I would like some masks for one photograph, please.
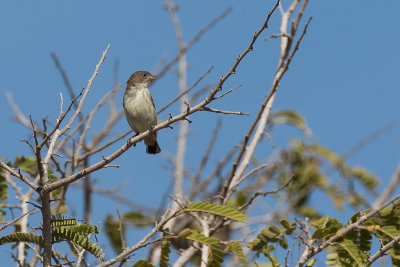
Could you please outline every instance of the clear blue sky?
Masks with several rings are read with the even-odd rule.
[[[350,163],[363,166],[382,179],[382,184],[386,185],[400,159],[399,105],[400,101],[400,42],[399,19],[400,2],[396,0],[378,1],[355,0],[351,1],[314,1],[309,2],[302,25],[310,15],[314,18],[295,58],[281,84],[273,110],[292,109],[302,114],[313,132],[311,139],[340,153],[344,153],[358,141],[380,127],[393,123],[393,128],[365,147],[350,159]],[[163,57],[173,58],[177,51],[171,21],[162,1],[94,1],[42,2],[4,0],[0,6],[0,91],[10,91],[24,114],[31,114],[36,121],[46,116],[54,122],[59,111],[59,92],[63,93],[66,100],[68,94],[61,78],[50,56],[51,51],[56,53],[73,86],[77,91],[85,87],[104,49],[110,44],[110,51],[94,83],[84,112],[90,110],[101,97],[110,90],[113,83],[112,70],[116,59],[120,60],[119,81],[124,83],[134,71],[141,69],[152,71]],[[192,83],[213,64],[214,69],[201,85],[216,84],[219,76],[226,73],[236,57],[249,43],[252,33],[258,29],[275,1],[177,1],[185,42],[189,41],[199,30],[228,7],[233,6],[233,11],[204,36],[188,53],[188,86]],[[214,162],[226,154],[226,148],[236,144],[250,124],[270,86],[277,63],[279,40],[262,41],[270,34],[278,33],[280,17],[278,12],[273,15],[269,30],[256,42],[255,48],[237,69],[237,73],[226,84],[224,90],[242,83],[243,87],[218,102],[214,102],[210,107],[251,112],[251,117],[223,116],[207,113],[198,113],[192,116],[186,162],[189,168],[195,169],[209,139],[217,118],[223,118],[223,128],[208,171],[215,166]],[[139,144],[114,162],[122,166],[118,169],[106,169],[93,175],[97,186],[112,187],[125,182],[123,193],[136,202],[156,207],[160,204],[160,197],[171,181],[169,164],[163,156],[150,156],[144,153],[144,144]],[[18,155],[31,155],[27,145],[19,141],[29,137],[30,132],[10,119],[13,115],[4,95],[0,95],[0,156],[11,160]],[[152,93],[157,107],[161,107],[177,94],[176,74],[170,72],[152,87]],[[286,147],[290,139],[303,136],[299,131],[283,125],[271,133],[277,149]],[[175,155],[177,126],[172,130],[167,129],[159,132],[159,143],[165,153]],[[102,209],[94,209],[93,223],[101,222],[105,211],[115,212],[116,203],[97,196],[93,205]],[[80,191],[72,189],[67,197],[76,217],[82,216],[82,200]],[[121,121],[114,130],[115,136],[130,129],[125,121]],[[100,112],[92,130],[101,127],[106,112]],[[0,247],[0,258],[9,259],[8,247]],[[322,202],[318,208],[331,210],[331,202]],[[259,149],[256,154],[261,161],[269,155]],[[270,152],[274,150],[267,142],[260,147]],[[140,234],[127,238],[130,244],[142,236]],[[122,140],[106,152],[112,152],[123,144]],[[179,108],[176,104],[167,111],[176,114]],[[340,215],[345,220],[352,211]],[[283,7],[287,8],[289,1],[283,1]],[[98,154],[92,161],[100,159]],[[167,118],[166,112],[160,118]],[[124,212],[128,208],[120,206]]]

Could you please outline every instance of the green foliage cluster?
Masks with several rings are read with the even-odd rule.
[[[2,174],[2,169],[0,169],[0,222],[2,223],[6,221],[4,217],[6,215],[6,211],[2,208],[2,206],[4,203],[5,205],[8,198],[8,185],[5,178],[3,172]]]
[[[329,149],[318,144],[307,144],[299,140],[292,141],[290,149],[282,151],[281,156],[276,164],[275,171],[272,175],[276,174],[279,185],[283,185],[287,182],[288,178],[294,176],[294,178],[285,191],[287,197],[292,204],[295,212],[299,215],[313,219],[318,219],[322,216],[309,203],[310,197],[312,192],[319,191],[330,197],[337,209],[342,210],[345,203],[359,209],[366,202],[363,196],[352,189],[357,181],[368,193],[374,194],[376,188],[379,184],[379,180],[364,168],[357,166],[349,166],[345,163],[344,159]],[[327,174],[332,174],[333,172],[337,173],[341,180],[334,182],[327,177]]]
[[[262,255],[270,262],[271,266],[278,267],[287,264],[286,259],[284,263],[279,260],[276,256],[278,247],[290,253],[290,249],[289,242],[294,242],[293,235],[295,232],[299,237],[304,229],[304,224],[295,222],[291,223],[283,218],[280,222],[279,227],[271,226],[261,229],[256,238],[248,242],[234,241],[223,242],[219,239],[215,237],[208,237],[197,230],[185,228],[178,236],[187,239],[209,247],[210,250],[208,262],[208,266],[222,266],[226,254],[233,253],[241,264],[249,265],[249,251],[253,251],[258,259]],[[366,262],[371,253],[372,239],[376,238],[383,246],[400,234],[400,202],[397,202],[392,205],[383,209],[379,212],[365,221],[358,227],[347,233],[338,239],[327,248],[330,252],[327,256],[326,264],[329,266],[361,266]],[[334,218],[327,216],[314,220],[310,225],[309,231],[314,244],[319,244],[340,233],[347,225],[356,222],[362,216],[368,213],[369,209],[364,211],[356,213],[346,225],[344,225]],[[219,212],[223,207],[215,204],[211,205],[207,202],[193,202],[189,207],[181,212],[208,212],[214,214],[218,211],[219,215],[227,218],[231,215],[231,211],[226,213]],[[165,235],[161,245],[162,249],[161,258],[162,266],[167,266],[169,257],[171,243],[166,240],[177,237]],[[396,245],[388,251],[391,257],[393,266],[400,266],[399,261],[400,250]],[[306,266],[313,266],[317,261],[317,259],[311,259]],[[151,264],[145,260],[140,260],[135,264]],[[247,247],[248,252],[246,253],[243,247]],[[136,266],[153,266],[151,265],[133,265]]]
[[[98,244],[91,241],[88,236],[92,234],[99,234],[99,231],[97,227],[89,224],[82,224],[78,223],[76,219],[71,217],[67,218],[60,216],[56,217],[58,218],[53,218],[51,223],[52,227],[52,242],[55,243],[66,241],[72,243],[78,247],[86,250],[94,256],[100,260],[103,260],[104,256],[101,249]],[[42,245],[43,241],[43,236],[30,232],[25,233],[19,232],[14,232],[0,238],[0,245],[6,244],[6,243],[23,242],[33,243],[37,245]]]
[[[373,237],[377,239],[381,245],[385,245],[391,241],[396,237],[400,235],[400,202],[397,202],[381,210],[373,216],[369,218],[361,225],[348,233],[329,248],[334,252],[328,254],[328,260],[326,263],[331,266],[355,266],[364,264],[370,255]],[[339,231],[343,227],[336,220],[325,216],[326,223],[322,223],[322,218],[319,224],[315,224],[317,236],[315,237],[321,238],[321,231],[330,232],[330,233],[323,236],[326,239]],[[387,251],[391,258],[393,266],[400,266],[400,249],[397,245]],[[371,210],[364,210],[366,211],[356,213],[346,225],[356,222],[360,217],[368,213]]]
[[[273,255],[276,249],[273,243],[278,243],[280,247],[286,250],[288,249],[288,240],[285,235],[292,235],[292,234],[296,228],[296,223],[290,223],[286,220],[281,220],[279,228],[275,226],[270,226],[266,228],[261,229],[261,230],[257,236],[257,238],[253,240],[246,244],[249,249],[256,252],[256,256],[262,254],[271,262],[272,266],[281,266],[277,258]]]
[[[275,195],[278,198],[285,194],[296,214],[310,219],[309,232],[315,244],[319,244],[340,233],[347,225],[355,222],[370,211],[366,210],[357,213],[344,225],[336,219],[328,216],[322,217],[309,203],[311,193],[318,190],[328,196],[340,211],[346,204],[358,209],[365,204],[364,196],[354,190],[354,184],[361,185],[365,192],[374,194],[379,180],[364,168],[346,164],[345,159],[329,149],[318,144],[309,144],[294,139],[290,148],[281,152],[280,156],[264,174],[268,179],[277,181],[279,187],[285,185],[290,177],[295,177],[283,190]],[[229,255],[234,256],[241,265],[248,266],[257,259],[269,262],[270,266],[280,266],[288,264],[277,257],[277,250],[283,250],[287,254],[292,253],[290,243],[303,242],[308,238],[304,234],[304,227],[306,223],[298,221],[292,223],[285,219],[281,219],[279,224],[267,226],[258,231],[256,238],[249,241],[225,239],[215,233],[211,236],[207,236],[202,233],[200,224],[189,223],[176,233],[169,232],[169,229],[163,229],[163,236],[160,242],[160,267],[170,266],[171,246],[177,247],[179,238],[189,244],[193,242],[209,248],[208,266],[216,267],[223,265],[225,257]],[[396,202],[380,211],[366,220],[358,227],[342,236],[329,246],[326,264],[330,266],[359,266],[365,263],[370,255],[374,239],[384,246],[400,235],[400,203]],[[78,248],[86,250],[101,261],[105,258],[99,245],[90,240],[91,235],[99,234],[98,227],[85,223],[78,223],[77,219],[59,215],[69,210],[63,204],[57,216],[51,220],[53,243],[67,241],[71,246],[72,253]],[[248,216],[238,209],[249,202],[250,192],[236,191],[233,197],[224,206],[208,202],[192,202],[177,215],[183,218],[191,213],[208,214],[214,215],[226,223],[220,230],[230,222],[245,222]],[[108,213],[103,226],[104,231],[116,253],[122,252],[122,238],[126,239],[127,226],[131,225],[138,227],[154,226],[157,218],[135,211],[122,214],[119,219]],[[271,115],[270,126],[281,123],[292,124],[307,134],[311,132],[300,115],[291,111],[282,111]],[[13,232],[0,238],[0,245],[8,243],[26,242],[42,245],[43,237],[31,232],[27,233]],[[38,174],[36,158],[22,156],[7,164],[13,168],[18,169],[35,178]],[[4,174],[0,171],[0,221],[4,221],[5,211],[1,209],[1,205],[9,198],[7,185]],[[400,266],[400,249],[396,245],[388,251],[394,266]],[[133,266],[153,266],[149,261],[142,259],[136,261]],[[59,179],[49,167],[48,171],[50,182],[54,182]],[[51,193],[51,198],[58,198],[61,192],[59,188]],[[334,172],[340,181],[333,182],[330,178]],[[314,258],[309,261],[307,266],[311,266],[318,260]],[[227,235],[231,232],[228,224]]]

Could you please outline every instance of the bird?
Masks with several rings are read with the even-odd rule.
[[[157,125],[157,114],[154,102],[150,92],[148,88],[157,77],[146,71],[135,71],[130,77],[127,82],[126,90],[123,97],[123,106],[126,119],[128,123],[135,133],[139,134],[153,128],[153,127]],[[157,141],[157,132],[152,132],[143,139],[146,146],[146,152],[149,154],[156,154],[162,152]]]

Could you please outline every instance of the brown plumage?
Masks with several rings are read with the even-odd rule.
[[[146,71],[137,71],[131,75],[127,83],[126,90],[123,99],[123,104],[125,115],[129,125],[135,132],[137,134],[144,132],[157,125],[157,115],[153,99],[148,88],[157,77]],[[153,132],[143,139],[147,147],[146,152],[150,154],[156,154],[162,152],[157,141],[157,133]]]

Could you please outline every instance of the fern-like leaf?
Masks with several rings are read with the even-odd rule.
[[[100,260],[103,261],[104,255],[101,248],[99,247],[97,243],[93,243],[87,238],[66,228],[56,228],[52,230],[53,242],[58,242],[62,241],[67,240],[76,244],[83,248]]]
[[[243,221],[247,220],[247,216],[241,212],[237,210],[227,206],[223,205],[219,205],[208,202],[192,202],[182,211],[185,212],[204,212],[228,218],[232,220],[239,221]]]
[[[160,267],[168,267],[169,259],[169,255],[171,251],[170,249],[171,245],[171,242],[167,240],[163,240],[161,243],[161,248],[160,263]]]
[[[233,252],[238,258],[240,263],[245,264],[247,263],[246,256],[241,246],[240,242],[235,241],[233,242],[229,242],[226,247],[225,250],[225,252]]]
[[[356,244],[350,240],[344,240],[336,245],[341,247],[341,249],[338,249],[341,261],[347,257],[349,257],[348,262],[354,261],[355,262],[357,266],[362,266],[365,261],[367,260],[368,256],[363,252],[359,250]],[[343,249],[346,253],[340,253]]]
[[[217,238],[211,237],[207,237],[203,234],[198,232],[198,231],[186,228],[179,233],[179,236],[203,244],[210,246],[214,246],[219,244],[220,242],[221,241]]]
[[[223,259],[224,254],[219,246],[211,246],[210,249],[209,258],[207,264],[208,267],[220,267],[222,262],[223,262],[224,258]]]
[[[51,227],[53,228],[57,227],[70,226],[76,225],[77,223],[76,219],[72,217],[71,217],[58,216],[51,219]]]
[[[131,266],[134,267],[156,267],[148,261],[143,259],[141,259],[137,261]]]
[[[42,236],[31,233],[13,232],[15,233],[11,233],[0,238],[0,245],[6,244],[7,243],[22,242],[26,242],[33,243],[38,245],[42,245],[43,241],[43,240]]]

